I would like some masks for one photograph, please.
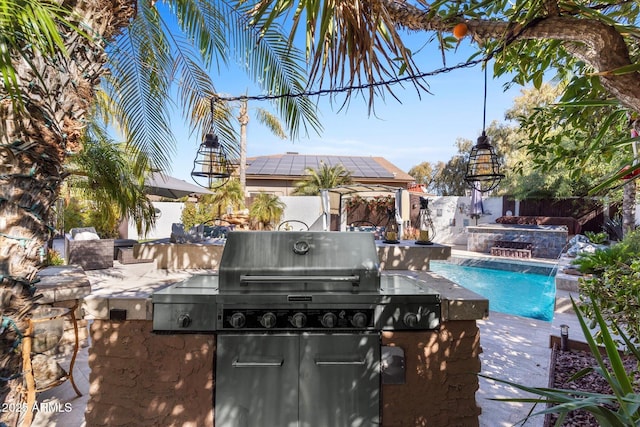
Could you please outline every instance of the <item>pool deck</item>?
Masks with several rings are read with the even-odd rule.
[[[547,322],[494,312],[490,312],[489,318],[477,321],[481,332],[482,360],[482,374],[496,378],[530,386],[547,387],[550,356],[549,340],[550,335],[559,335],[560,324],[569,324],[570,339],[584,341],[576,316],[562,307],[558,306],[553,321]],[[67,426],[81,427],[86,425],[84,418],[84,412],[89,396],[89,381],[90,371],[88,366],[89,352],[87,346],[79,352],[74,375],[83,396],[77,397],[68,381],[57,387],[38,394],[37,399],[39,403],[46,403],[36,415],[32,425],[36,427]],[[492,398],[523,396],[523,393],[512,387],[488,379],[480,378],[480,387],[476,396],[479,405],[482,409],[480,420],[480,427],[503,427],[512,426],[525,417],[531,406],[530,404],[495,402]],[[152,269],[144,270],[144,264],[125,265],[115,262],[114,269],[120,273],[111,275],[115,282],[138,275],[141,281],[145,279],[152,280],[155,273]],[[452,256],[479,257],[483,258],[483,254],[471,253],[454,248]],[[533,418],[527,422],[526,427],[543,427],[543,416]],[[104,276],[97,272],[88,271],[89,280],[104,281]],[[577,292],[563,290],[558,290],[557,298],[568,298]],[[540,262],[554,266],[559,261],[541,260],[536,259],[531,262]],[[68,367],[69,356],[60,360],[61,366]],[[60,408],[64,410],[46,410],[49,408]],[[496,259],[489,254],[487,258]]]

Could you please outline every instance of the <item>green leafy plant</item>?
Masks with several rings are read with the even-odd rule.
[[[65,262],[64,258],[61,255],[58,251],[52,249],[48,249],[47,252],[45,263],[46,266],[54,266],[63,265]]]
[[[605,353],[609,363],[607,364],[586,321],[582,308],[572,298],[572,304],[578,318],[582,330],[592,353],[597,362],[597,366],[585,369],[575,374],[570,380],[579,378],[590,372],[594,371],[603,377],[611,388],[612,394],[597,393],[571,389],[564,389],[529,387],[512,382],[481,375],[492,380],[509,385],[540,397],[526,398],[497,398],[492,400],[510,402],[523,402],[535,404],[528,416],[519,424],[524,425],[529,418],[550,413],[559,414],[555,426],[561,426],[569,412],[576,410],[583,410],[593,415],[602,427],[620,427],[635,426],[640,423],[640,394],[633,387],[633,374],[626,371],[617,345],[613,338],[608,326],[612,327],[615,334],[621,337],[632,355],[640,362],[640,351],[615,322],[609,326],[604,319],[594,298],[591,295],[591,308],[594,314],[594,321],[600,327]],[[544,410],[533,412],[538,404],[548,405]]]
[[[195,202],[185,202],[181,215],[181,221],[187,229],[196,225],[206,223],[206,222],[215,218],[214,204],[205,202],[193,203]]]
[[[594,253],[583,253],[573,262],[583,274],[599,274],[612,267],[621,263],[629,264],[633,260],[640,257],[640,233],[636,232],[631,232],[623,240],[605,249],[596,250]]]
[[[608,234],[604,232],[600,232],[598,233],[590,231],[585,231],[584,234],[592,243],[597,244],[601,244],[607,242],[608,238]]]
[[[579,278],[579,287],[581,295],[592,295],[606,322],[611,326],[615,324],[619,325],[625,329],[632,342],[640,344],[640,232],[631,232],[624,239],[609,248],[580,256],[575,262],[579,267],[580,271],[591,275]],[[584,304],[584,311],[587,316],[592,318],[594,314],[590,304]],[[589,303],[585,298],[581,297],[581,301]],[[597,341],[601,339],[600,335],[596,334]]]

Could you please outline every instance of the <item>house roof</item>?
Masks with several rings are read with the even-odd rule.
[[[273,155],[247,158],[246,176],[279,176],[300,177],[305,176],[305,168],[317,169],[323,164],[331,166],[342,164],[352,175],[356,179],[371,179],[394,180],[402,182],[411,182],[415,179],[382,157],[350,156],[315,155],[303,155],[295,153],[287,153]]]

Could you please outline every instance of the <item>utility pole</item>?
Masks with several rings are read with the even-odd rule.
[[[245,99],[240,101],[239,115],[238,118],[240,126],[240,156],[239,177],[241,189],[243,196],[247,198],[246,189],[246,150],[247,146],[246,135],[247,125],[249,121],[247,102],[247,100]]]

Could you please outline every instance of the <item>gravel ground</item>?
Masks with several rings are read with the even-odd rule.
[[[597,366],[597,362],[590,352],[572,350],[564,352],[560,351],[556,351],[555,365],[553,370],[554,376],[553,388],[557,388],[586,391],[608,394],[613,393],[605,379],[599,374],[592,372],[581,378],[573,381],[569,381],[570,377],[582,369],[590,367]],[[562,426],[565,427],[597,427],[599,426],[594,417],[584,411],[574,411],[569,413]],[[637,368],[637,359],[626,356],[623,359],[628,373]],[[552,421],[545,425],[553,426],[556,421],[555,415],[553,415],[546,421]],[[639,377],[636,375],[636,386],[640,385]]]

